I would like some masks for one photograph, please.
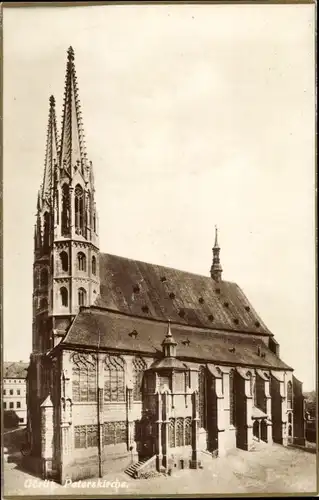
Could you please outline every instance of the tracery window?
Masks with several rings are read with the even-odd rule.
[[[292,409],[292,401],[293,397],[292,392],[292,383],[289,381],[287,384],[287,407],[288,409]]]
[[[184,425],[183,418],[177,418],[176,421],[176,445],[177,447],[185,445],[184,444],[184,428],[183,430]]]
[[[77,233],[82,234],[84,229],[84,195],[82,187],[78,184],[75,188],[75,201],[74,199],[75,207],[75,226]]]
[[[199,411],[200,427],[205,428],[206,426],[206,371],[204,366],[199,367],[198,385]]]
[[[77,255],[78,266],[78,270],[81,271],[86,271],[86,257],[84,253],[83,252],[79,252]]]
[[[74,444],[75,448],[81,448],[96,447],[98,443],[98,430],[97,425],[91,425],[87,426],[83,425],[81,426],[74,426]]]
[[[127,427],[125,421],[116,421],[114,422],[105,422],[103,426],[103,441],[104,445],[112,445],[127,442]]]
[[[68,305],[68,291],[66,287],[61,287],[60,291],[61,303],[61,304],[63,307],[67,307]]]
[[[63,250],[60,254],[60,259],[62,271],[67,272],[69,267],[68,258],[68,254],[64,251]]]
[[[91,226],[91,194],[89,190],[87,194],[86,211],[86,224],[87,226]]]
[[[105,360],[104,373],[104,401],[109,402],[121,402],[125,401],[125,364],[123,359],[119,356],[112,355],[108,355]]]
[[[81,306],[86,306],[86,302],[87,294],[86,290],[83,288],[79,288],[78,293],[78,305]]]
[[[136,357],[133,361],[133,400],[136,401],[141,401],[142,397],[142,387],[143,375],[146,368],[147,367],[145,361],[141,358],[140,357]]]
[[[61,221],[61,226],[62,234],[63,236],[67,236],[69,231],[69,225],[70,205],[69,188],[67,184],[62,185],[62,200]]]
[[[76,402],[88,402],[97,400],[97,370],[96,359],[91,355],[85,355],[77,353],[73,355],[72,381],[73,389],[73,400]]]

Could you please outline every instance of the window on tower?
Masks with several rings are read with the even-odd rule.
[[[63,237],[64,236],[68,236],[69,232],[69,211],[70,207],[69,194],[69,189],[67,184],[64,184],[62,188],[62,202],[61,219],[61,223],[62,227],[61,228]]]
[[[83,288],[79,288],[78,293],[78,305],[81,306],[86,306],[86,300],[87,294],[85,289]]]
[[[59,224],[59,193],[57,189],[55,194],[56,204],[56,224]]]
[[[68,254],[64,251],[63,250],[60,254],[60,259],[62,271],[67,272],[69,267],[68,260]]]
[[[68,292],[67,288],[63,287],[60,290],[61,301],[61,305],[65,307],[69,306],[68,305]]]
[[[45,253],[47,253],[49,252],[50,242],[50,214],[47,212],[45,212],[44,217],[44,224],[43,243],[43,248]]]
[[[78,265],[78,270],[81,271],[86,271],[86,257],[84,253],[83,252],[79,252],[77,255]]]
[[[84,230],[84,195],[82,187],[78,184],[75,189],[75,201],[74,199],[75,207],[75,224],[76,232],[79,234],[83,234]]]
[[[96,258],[94,255],[92,258],[92,274],[95,275],[96,275]]]

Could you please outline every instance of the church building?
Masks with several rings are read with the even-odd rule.
[[[211,263],[207,263],[207,277],[192,273],[104,253],[99,249],[99,229],[93,168],[86,152],[73,48],[69,47],[67,58],[61,137],[59,141],[56,121],[55,98],[50,96],[44,175],[38,195],[34,242],[33,289],[33,342],[27,379],[28,435],[29,454],[26,459],[42,477],[65,483],[66,479],[76,480],[87,477],[102,477],[106,472],[122,470],[135,477],[141,477],[148,471],[167,472],[175,467],[196,469],[203,466],[203,457],[216,460],[237,447],[248,452],[259,446],[302,444],[304,440],[304,407],[301,383],[294,377],[293,369],[281,360],[278,343],[237,284],[223,280],[217,229]]]

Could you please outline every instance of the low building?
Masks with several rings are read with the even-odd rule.
[[[3,379],[3,399],[4,421],[4,427],[9,428],[20,426],[26,426],[27,420],[26,389],[26,379],[28,363],[21,361],[17,362],[4,362]]]

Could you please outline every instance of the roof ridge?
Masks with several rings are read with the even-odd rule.
[[[139,263],[157,267],[159,268],[172,270],[183,273],[204,278],[206,278],[210,281],[212,281],[212,278],[208,275],[201,274],[177,268],[171,266],[167,266],[160,264],[155,263],[153,262],[149,262],[133,258],[118,255],[109,253],[107,252],[100,252],[100,255],[111,256],[109,257],[114,257],[128,261],[133,261]],[[239,287],[240,288],[237,283],[230,281],[226,280],[222,280],[219,284],[219,285],[225,283],[229,284],[233,284]]]

